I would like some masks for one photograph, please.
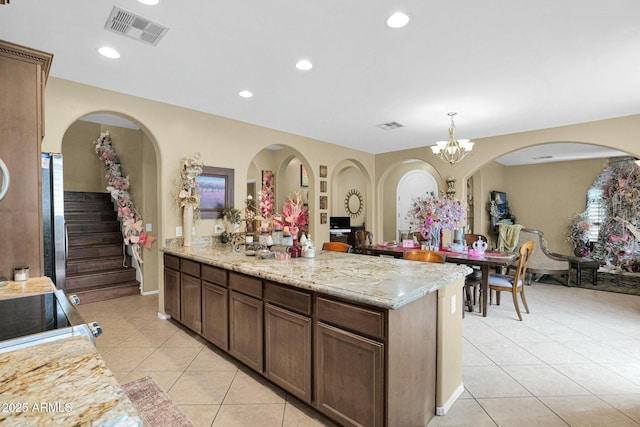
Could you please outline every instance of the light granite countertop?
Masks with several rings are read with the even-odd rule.
[[[91,342],[87,338],[75,336],[5,353],[0,354],[0,424],[17,425],[55,425],[68,426],[83,425],[106,426],[141,426],[142,422],[135,408],[109,370]]]
[[[315,258],[265,259],[245,255],[243,251],[238,254],[234,253],[229,245],[210,243],[197,243],[190,247],[172,245],[164,247],[162,251],[166,253],[260,278],[346,299],[351,301],[364,303],[388,309],[397,309],[447,285],[471,272],[469,267],[452,264],[439,264],[337,252],[318,251]]]
[[[56,289],[52,281],[49,277],[37,277],[35,278],[30,278],[25,281],[10,281],[5,285],[0,287],[0,299],[6,299],[37,295],[54,292]]]

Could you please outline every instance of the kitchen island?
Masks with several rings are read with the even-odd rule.
[[[408,425],[424,426],[437,413],[443,415],[463,390],[461,376],[462,322],[461,292],[468,267],[445,264],[435,264],[320,251],[314,259],[265,259],[233,253],[228,245],[203,244],[190,247],[168,246],[164,248],[164,312],[298,398],[344,425],[385,426]]]
[[[90,333],[84,334],[69,331],[63,334],[50,334],[53,330],[26,336],[21,336],[0,342],[0,425],[81,425],[122,426],[132,427],[143,425],[138,413],[98,353],[90,337]],[[19,282],[11,281],[0,289],[0,300],[3,313],[12,309],[15,316],[32,313],[23,303],[31,304],[33,297],[55,295],[64,299],[64,294],[57,290],[49,277],[37,277]],[[39,307],[43,322],[50,326],[43,311],[46,303]],[[20,323],[31,322],[40,323],[39,319],[23,318]],[[5,320],[3,326],[16,329],[9,320]],[[2,335],[16,335],[7,333]]]

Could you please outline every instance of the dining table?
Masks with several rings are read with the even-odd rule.
[[[519,253],[508,253],[493,251],[485,251],[484,254],[474,255],[467,252],[459,252],[446,249],[438,250],[446,255],[445,262],[475,266],[479,267],[481,271],[481,290],[482,294],[480,311],[483,317],[487,317],[488,299],[484,295],[489,295],[489,277],[492,270],[500,271],[504,268],[511,266],[519,259]],[[397,258],[402,258],[405,250],[410,249],[420,249],[418,248],[404,248],[400,246],[385,244],[379,244],[377,245],[367,245],[356,248],[354,248],[354,252],[366,255],[381,256],[389,256]]]

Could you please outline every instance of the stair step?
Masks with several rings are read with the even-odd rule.
[[[97,258],[111,256],[122,256],[123,252],[122,244],[111,244],[107,245],[97,245],[90,247],[69,247],[67,259],[70,261],[92,258]]]
[[[111,197],[110,193],[106,192],[84,192],[64,191],[64,198],[65,202],[70,201],[80,201],[93,200],[110,201]]]
[[[80,300],[80,304],[90,303],[132,295],[136,295],[140,294],[140,285],[138,281],[129,281],[127,282],[116,283],[109,286],[102,286],[90,287],[79,290],[71,291],[66,292],[69,294],[74,294],[78,296]],[[91,321],[91,318],[86,320]]]
[[[87,272],[74,275],[67,275],[66,282],[66,290],[72,290],[82,289],[90,287],[109,285],[115,283],[130,281],[136,281],[136,270],[132,268],[121,268],[116,270],[107,270],[95,272]]]
[[[110,244],[122,244],[123,238],[120,231],[111,232],[93,233],[68,233],[68,246],[70,247],[99,245]]]
[[[123,265],[130,266],[132,265],[131,256],[128,254],[124,260],[122,255],[117,256],[103,257],[98,258],[82,259],[70,261],[67,262],[66,271],[66,275],[76,275],[84,273],[124,268]]]
[[[112,210],[104,212],[70,212],[66,211],[64,216],[67,224],[79,222],[89,222],[112,221],[117,221],[117,212]]]
[[[120,232],[120,222],[116,221],[99,221],[95,222],[91,221],[77,221],[69,222],[67,219],[67,229],[69,234],[82,233],[95,233],[115,231]]]
[[[88,201],[84,202],[76,201],[72,201],[68,202],[65,202],[64,205],[65,212],[93,212],[114,211],[114,205],[112,201]]]

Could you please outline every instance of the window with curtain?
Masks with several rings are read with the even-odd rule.
[[[592,225],[588,233],[589,242],[597,242],[600,228],[605,219],[606,212],[605,211],[605,206],[603,202],[603,192],[602,188],[596,187],[591,187],[587,193],[587,210],[586,210],[588,222]]]

